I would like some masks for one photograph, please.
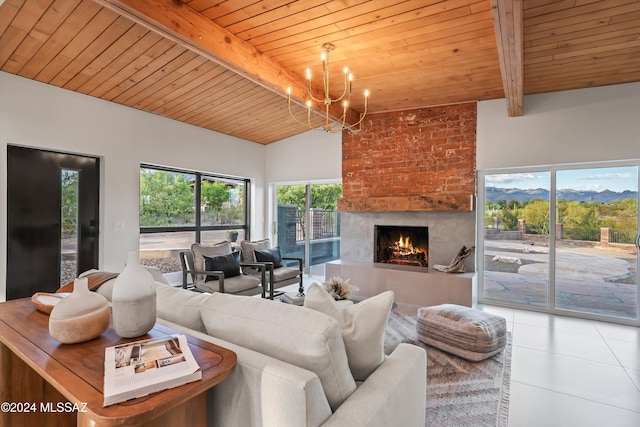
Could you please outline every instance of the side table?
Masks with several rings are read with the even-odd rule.
[[[0,425],[23,426],[117,426],[163,426],[176,425],[205,426],[207,422],[206,391],[222,381],[232,373],[236,364],[236,354],[230,350],[185,334],[191,350],[202,371],[202,380],[194,382],[103,408],[104,373],[104,351],[106,347],[141,339],[158,337],[182,332],[157,324],[147,335],[132,339],[122,339],[110,328],[98,338],[79,344],[62,344],[50,337],[48,330],[48,316],[36,310],[29,298],[0,303],[0,401],[3,405],[0,414]]]

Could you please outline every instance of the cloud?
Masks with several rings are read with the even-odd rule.
[[[521,183],[527,181],[532,181],[540,179],[548,178],[530,173],[515,173],[513,174],[503,174],[489,175],[485,176],[485,180],[486,184],[503,185],[512,185],[516,183]]]
[[[579,180],[601,180],[622,179],[627,179],[634,178],[634,175],[630,172],[622,172],[620,173],[608,173],[589,175],[580,177]]]

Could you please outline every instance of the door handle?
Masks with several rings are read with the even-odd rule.
[[[640,250],[640,232],[638,232],[637,234],[636,232],[635,245],[638,250],[639,248]]]

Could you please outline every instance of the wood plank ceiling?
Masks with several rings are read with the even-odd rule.
[[[295,99],[304,99],[305,67],[310,67],[317,86],[322,43],[331,42],[337,47],[331,54],[331,72],[335,77],[345,65],[354,73],[352,111],[354,117],[363,109],[362,90],[370,88],[369,114],[455,103],[502,98],[509,99],[505,115],[523,115],[522,95],[640,81],[640,0],[205,0],[5,0],[0,7],[0,69],[6,72],[266,145],[307,130],[289,117],[285,86],[292,85]],[[294,103],[294,113],[304,119],[306,110]],[[341,85],[340,78],[332,78],[332,87]]]

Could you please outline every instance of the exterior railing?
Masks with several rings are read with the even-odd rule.
[[[310,240],[333,238],[339,236],[339,229],[338,212],[334,210],[311,209],[310,213],[311,233]],[[301,241],[305,239],[305,218],[304,211],[298,210],[296,214],[296,240]]]

